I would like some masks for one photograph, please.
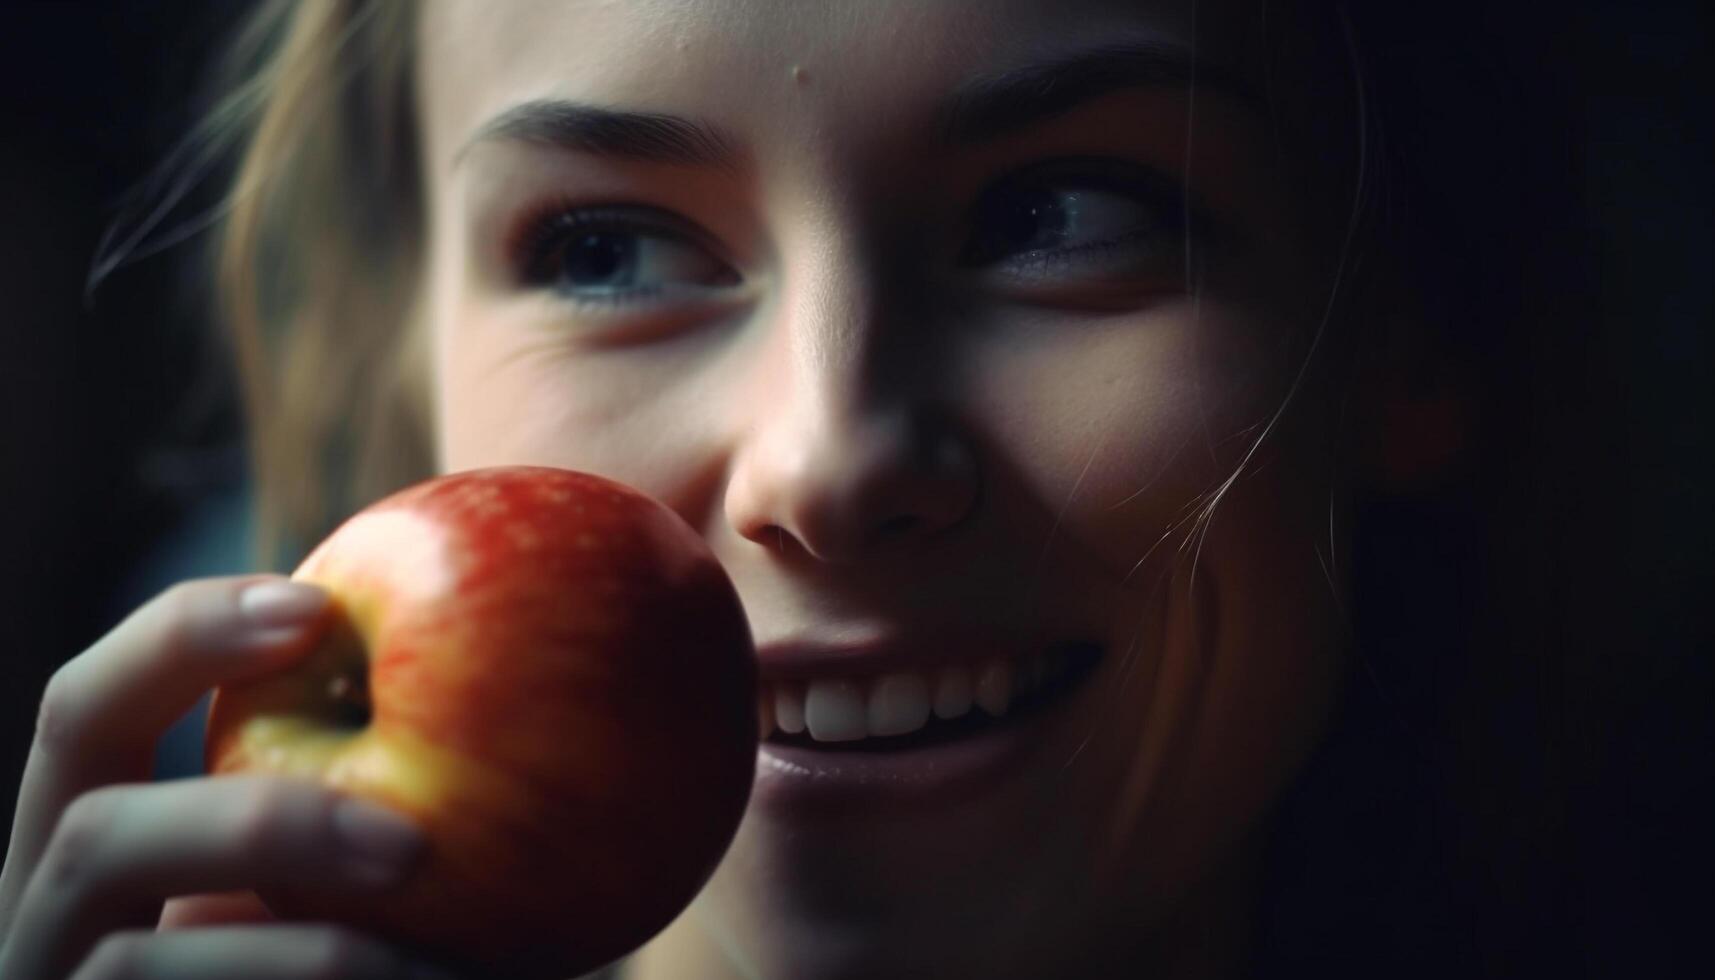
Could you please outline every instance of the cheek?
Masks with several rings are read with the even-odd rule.
[[[684,356],[667,350],[592,353],[578,348],[565,331],[571,328],[532,316],[472,307],[454,311],[440,326],[436,386],[440,467],[445,471],[515,464],[544,465],[600,474],[669,501],[685,478],[682,470],[709,438],[707,429],[715,423],[703,375]]]
[[[1092,791],[1103,819],[1092,835],[1109,842],[1115,865],[1135,870],[1146,866],[1167,882],[1188,882],[1217,855],[1231,853],[1300,768],[1321,734],[1338,691],[1344,662],[1339,609],[1314,539],[1327,533],[1306,516],[1303,489],[1263,476],[1234,483],[1200,537],[1196,556],[1177,556],[1166,590],[1166,610],[1157,644],[1139,655],[1144,667],[1117,681],[1112,690],[1115,723],[1104,735],[1095,766],[1101,777]]]
[[[447,471],[508,464],[568,465],[564,447],[580,444],[573,419],[566,418],[568,398],[555,396],[546,357],[522,347],[506,335],[505,327],[476,312],[454,310],[441,325],[436,390],[441,467]],[[599,429],[594,419],[588,427]]]
[[[1107,323],[1044,325],[1045,336],[1057,331],[1056,341],[1022,355],[1015,349],[992,363],[975,363],[972,376],[982,412],[1007,448],[1008,465],[1018,467],[1032,495],[1059,516],[1059,531],[1119,578],[1191,511],[1188,504],[1219,485],[1239,461],[1273,408],[1274,372],[1264,355],[1256,321],[1207,301],[1199,311],[1190,301],[1175,302],[1146,313]]]
[[[1244,310],[1207,302],[1199,314],[1172,308],[1060,363],[1056,391],[1014,390],[1028,399],[1010,417],[1033,451],[1021,458],[1050,507],[1063,507],[1059,532],[1126,586],[1127,598],[1111,607],[1109,650],[1125,652],[1109,661],[1088,713],[1094,729],[1075,794],[1088,875],[1109,888],[1142,890],[1120,904],[1142,908],[1173,895],[1219,855],[1229,853],[1298,767],[1316,740],[1337,688],[1340,669],[1339,610],[1318,554],[1345,544],[1328,540],[1326,462],[1316,441],[1292,424],[1314,395],[1301,390],[1292,411],[1253,456],[1252,447],[1280,408],[1295,365],[1264,321]],[[1244,478],[1227,482],[1242,462]]]

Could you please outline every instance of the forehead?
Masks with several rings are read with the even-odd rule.
[[[867,0],[861,3],[807,3],[790,0],[507,0],[435,0],[424,5],[420,28],[420,90],[432,161],[445,163],[483,122],[524,101],[551,98],[694,116],[736,133],[766,152],[769,141],[855,145],[907,130],[959,83],[1091,47],[1131,43],[1184,48],[1202,62],[1241,72],[1258,22],[1244,0]]]

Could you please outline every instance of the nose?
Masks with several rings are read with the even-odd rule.
[[[896,553],[930,541],[961,522],[973,507],[979,482],[973,451],[944,414],[937,413],[917,385],[882,384],[881,371],[864,350],[871,332],[861,327],[800,332],[776,350],[777,369],[760,371],[752,377],[748,432],[735,452],[725,498],[726,518],[743,537],[773,550],[797,546],[817,561],[850,565],[883,551]]]

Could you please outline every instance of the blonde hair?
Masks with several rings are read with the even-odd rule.
[[[347,511],[428,474],[433,470],[427,361],[420,331],[412,329],[422,246],[422,203],[412,79],[414,4],[398,0],[268,0],[244,28],[225,67],[228,96],[208,122],[242,151],[213,253],[220,319],[234,348],[243,385],[258,492],[258,546],[264,565],[285,564],[327,533]]]

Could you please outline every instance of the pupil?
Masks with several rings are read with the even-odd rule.
[[[579,237],[568,246],[563,263],[566,277],[571,284],[582,286],[610,286],[625,285],[631,282],[636,249],[632,238],[607,232],[592,232]]]
[[[993,257],[1002,257],[1031,249],[1047,247],[1065,230],[1066,216],[1056,195],[1049,191],[1039,189],[1019,193],[998,210],[989,231],[990,252]]]

